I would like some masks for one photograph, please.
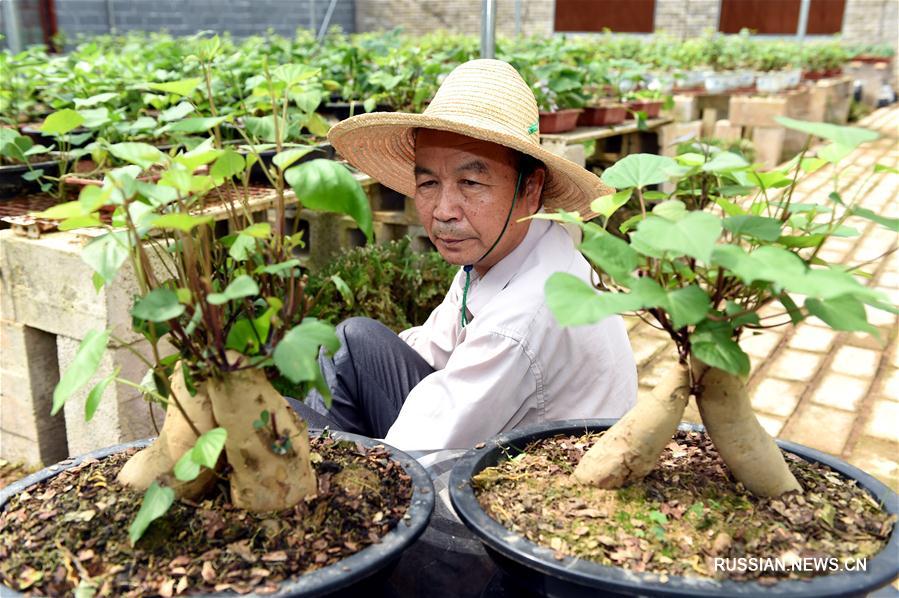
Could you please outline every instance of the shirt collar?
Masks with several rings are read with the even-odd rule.
[[[473,315],[477,314],[490,300],[506,287],[519,271],[524,263],[553,224],[550,220],[532,219],[530,223],[529,229],[523,240],[507,255],[493,266],[483,277],[477,276],[476,271],[472,269],[472,282],[467,300],[468,311]]]

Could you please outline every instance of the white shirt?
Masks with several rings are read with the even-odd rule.
[[[431,314],[425,324],[401,332],[399,336],[436,370],[421,381],[409,394],[396,421],[384,440],[402,450],[469,448],[502,431],[528,424],[571,418],[620,417],[635,404],[637,393],[636,366],[622,318],[615,315],[594,324],[574,327],[560,327],[545,302],[544,284],[551,274],[562,270],[590,282],[592,269],[561,224],[543,220],[532,220],[523,242],[481,277],[472,269],[467,304],[471,318],[463,330],[460,321],[462,292],[465,276],[460,268],[444,301]]]

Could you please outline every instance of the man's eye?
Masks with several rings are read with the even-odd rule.
[[[461,181],[463,185],[468,186],[476,186],[481,184],[479,182],[467,179],[465,179]]]
[[[418,184],[418,188],[422,188],[429,187],[436,185],[436,181],[430,180],[429,180]]]

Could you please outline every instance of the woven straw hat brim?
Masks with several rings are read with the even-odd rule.
[[[498,130],[495,122],[479,119],[475,116],[450,118],[430,116],[423,114],[378,112],[358,115],[342,121],[333,126],[328,135],[330,142],[339,154],[351,164],[386,186],[410,197],[414,197],[416,188],[414,170],[415,160],[413,131],[418,127],[452,132],[509,147],[540,160],[548,169],[543,195],[545,208],[579,212],[585,220],[594,217],[598,214],[590,210],[590,203],[598,197],[614,193],[614,189],[603,184],[595,174],[568,160],[544,149],[538,144]]]

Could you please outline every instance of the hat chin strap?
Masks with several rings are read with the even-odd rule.
[[[468,322],[467,313],[467,298],[470,282],[470,273],[475,264],[479,263],[489,255],[496,247],[504,235],[507,229],[518,198],[523,173],[519,170],[516,186],[511,205],[501,232],[489,249],[477,260],[472,264],[464,265],[463,269],[465,273],[465,281],[463,291],[460,322],[463,329]]]

